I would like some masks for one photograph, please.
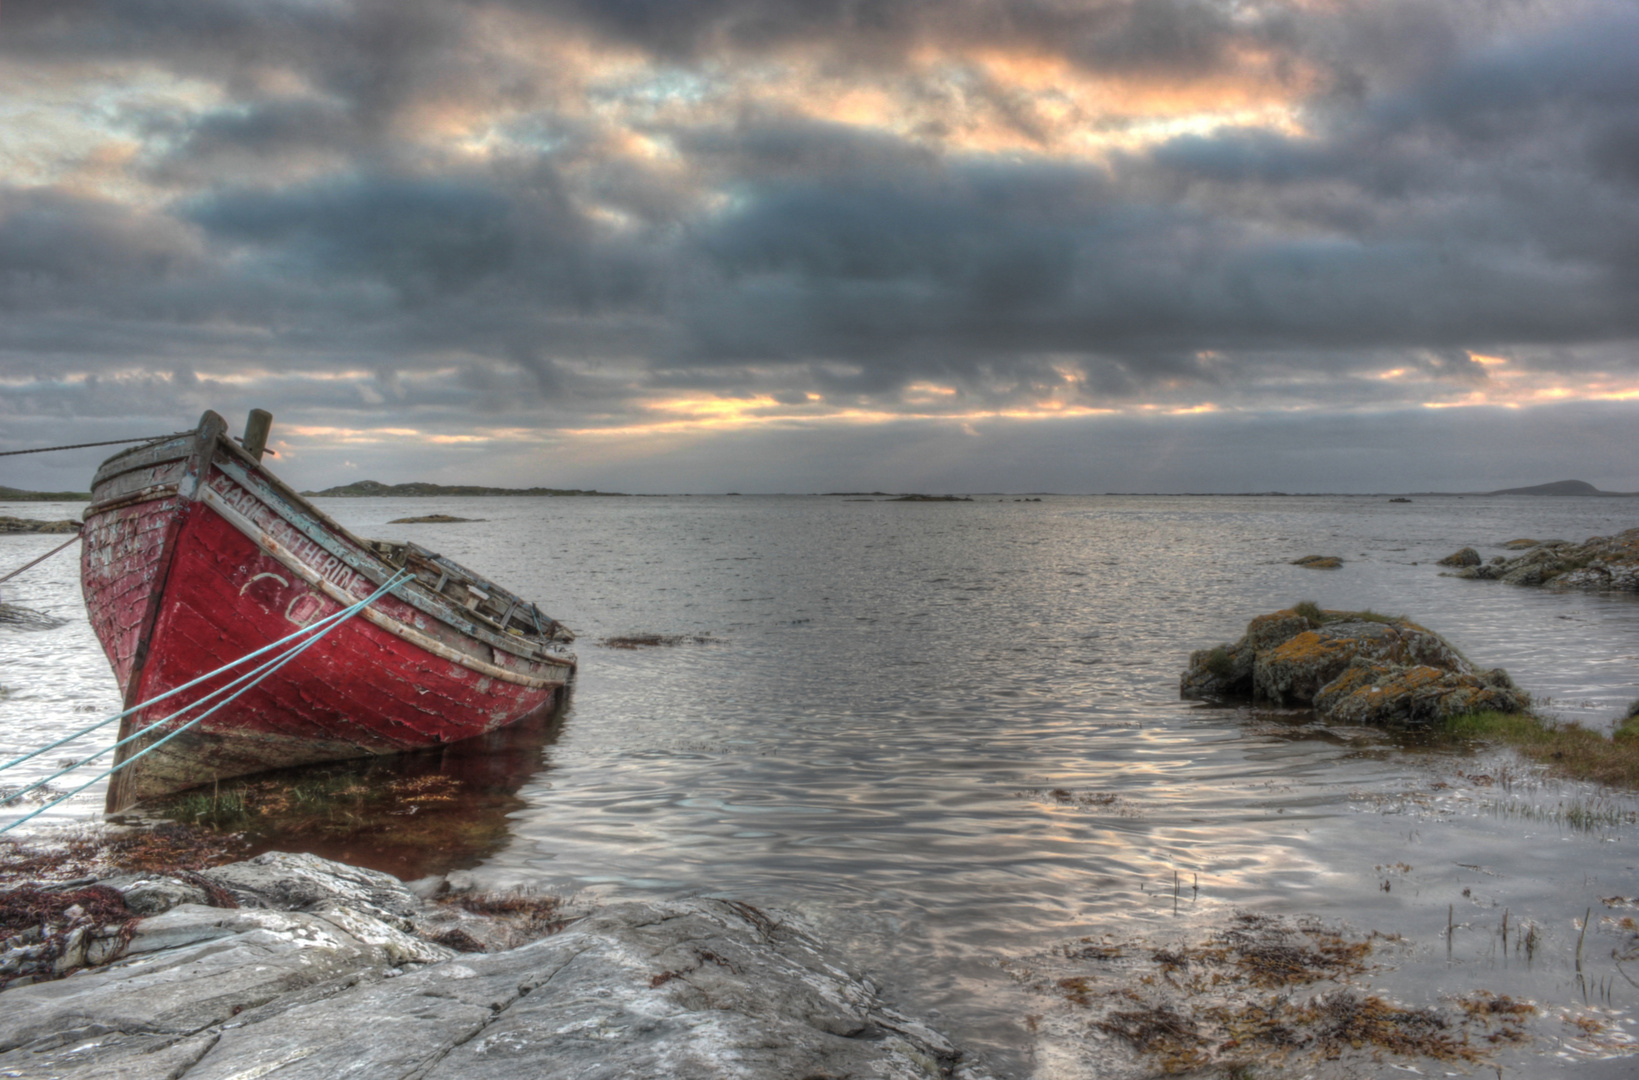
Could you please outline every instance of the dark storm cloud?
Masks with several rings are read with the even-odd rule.
[[[252,246],[287,264],[292,271],[374,279],[389,284],[408,301],[462,293],[517,266],[525,219],[513,200],[487,186],[456,181],[386,178],[275,192],[235,192],[203,199],[187,215],[216,239]],[[567,248],[574,246],[575,217],[550,197],[554,206],[529,218],[534,248],[548,263],[566,261]]]
[[[811,46],[820,42],[843,42],[876,63],[898,59],[916,44],[1021,47],[1062,54],[1088,67],[1119,72],[1206,70],[1232,65],[1231,52],[1236,46],[1273,44],[1289,39],[1288,20],[1277,8],[1271,16],[1249,8],[1236,13],[1227,5],[1196,0],[1096,0],[1079,4],[1027,0],[698,0],[689,4],[657,0],[522,0],[519,5],[576,19],[612,37],[669,57],[690,58],[727,49],[750,51]]]
[[[61,191],[0,189],[0,302],[12,307],[72,298],[85,303],[93,298],[83,290],[139,280],[165,279],[198,268],[200,254],[187,229],[166,216],[137,213],[123,205],[104,199],[78,197]]]
[[[1509,369],[1620,392],[1639,364],[1639,17],[1621,6],[1417,2],[1315,5],[1017,0],[625,0],[97,2],[12,2],[4,5],[0,55],[41,90],[73,98],[123,156],[72,149],[45,179],[0,182],[0,403],[6,416],[104,416],[251,393],[335,427],[395,426],[454,433],[477,416],[553,429],[643,423],[659,399],[768,400],[799,417],[823,403],[885,413],[1012,409],[1051,397],[1061,405],[1345,409],[1404,407],[1422,394],[1502,393],[1505,379],[1470,353],[1504,351]],[[945,396],[918,404],[900,400],[926,384]]]

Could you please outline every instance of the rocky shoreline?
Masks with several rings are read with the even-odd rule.
[[[193,873],[125,874],[14,888],[3,895],[9,925],[40,919],[40,927],[7,938],[0,979],[9,981],[0,1015],[0,1075],[214,1080],[276,1073],[283,1080],[361,1072],[372,1077],[781,1077],[988,1078],[935,1029],[893,1011],[867,977],[851,972],[791,916],[720,898],[625,904],[579,911],[546,896],[467,893],[462,874],[405,884],[390,875],[302,854],[271,853]]]
[[[1466,547],[1440,560],[1440,565],[1450,567],[1449,576],[1482,580],[1500,580],[1508,584],[1602,591],[1639,592],[1639,527],[1608,537],[1593,537],[1580,544],[1559,540],[1516,539],[1501,545],[1506,549],[1524,552],[1514,556],[1495,556],[1486,561],[1473,547]]]
[[[82,524],[71,519],[47,520],[0,515],[0,535],[23,534],[66,534],[79,532]]]

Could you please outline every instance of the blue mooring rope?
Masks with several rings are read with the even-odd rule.
[[[4,801],[8,803],[16,800],[29,793],[42,787],[51,782],[84,765],[140,738],[151,731],[168,723],[197,707],[249,680],[259,681],[261,677],[277,669],[275,665],[282,666],[282,662],[291,658],[328,632],[334,626],[329,626],[309,641],[303,643],[285,656],[274,660],[240,676],[194,701],[173,713],[120,740],[108,747],[74,763],[45,778],[6,797]],[[316,628],[325,623],[335,624],[359,610],[375,597],[371,598],[313,624],[309,629]],[[168,694],[152,699],[146,703],[127,710],[126,714],[146,707],[159,701]],[[251,653],[218,670],[220,672],[241,663],[246,659],[259,653]],[[199,719],[204,719],[203,715],[190,723],[195,723]],[[382,591],[392,586],[392,581]],[[197,684],[200,680],[195,680],[191,685]],[[403,578],[401,574],[394,582]],[[266,652],[265,648],[257,652]],[[209,678],[212,676],[208,675],[201,678]]]
[[[317,631],[331,623],[349,617],[355,610],[349,608],[314,622],[273,643],[247,654],[189,682],[116,714],[98,721],[75,733],[0,765],[0,773],[41,754],[76,740],[106,725],[186,691],[250,660],[281,647],[303,636]],[[382,589],[387,588],[404,579],[402,573]],[[381,595],[380,591],[362,603],[367,604]],[[7,797],[6,802],[23,793]]]
[[[358,613],[402,582],[414,577],[410,571],[401,571],[370,596],[277,642],[248,654],[200,678],[98,723],[78,734],[52,744],[0,767],[5,768],[88,733],[106,724],[163,700],[322,626],[322,630],[281,655],[124,739],[15,793],[3,800],[8,803],[160,727],[242,682],[247,684],[205,712],[82,785],[0,828],[3,834],[89,788],[191,728],[241,696],[317,642],[347,619]]]

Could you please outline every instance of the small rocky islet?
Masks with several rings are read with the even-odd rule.
[[[1179,685],[1184,699],[1245,700],[1281,707],[1311,707],[1322,720],[1344,724],[1425,725],[1475,711],[1524,712],[1529,708],[1529,696],[1515,686],[1504,669],[1480,670],[1442,636],[1403,617],[1388,617],[1369,612],[1323,610],[1308,602],[1254,618],[1238,641],[1193,652]]]
[[[1501,545],[1504,549],[1523,553],[1513,556],[1495,556],[1486,561],[1474,547],[1465,547],[1438,561],[1449,576],[1476,580],[1499,580],[1509,584],[1567,590],[1639,592],[1639,527],[1608,537],[1593,537],[1580,544],[1559,540],[1513,539]]]

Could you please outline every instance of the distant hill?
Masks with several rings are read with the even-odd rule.
[[[364,480],[319,491],[308,491],[301,493],[308,497],[386,497],[475,496],[531,496],[554,497],[585,496],[624,496],[624,493],[577,489],[559,489],[538,487],[519,489],[470,485],[443,485],[421,482],[414,482],[390,485],[372,480]]]
[[[1532,486],[1506,489],[1489,492],[1490,495],[1576,496],[1603,496],[1626,497],[1635,493],[1608,492],[1599,490],[1589,483],[1578,480],[1564,480]]]
[[[37,492],[0,486],[0,502],[66,501],[90,501],[90,492]]]

